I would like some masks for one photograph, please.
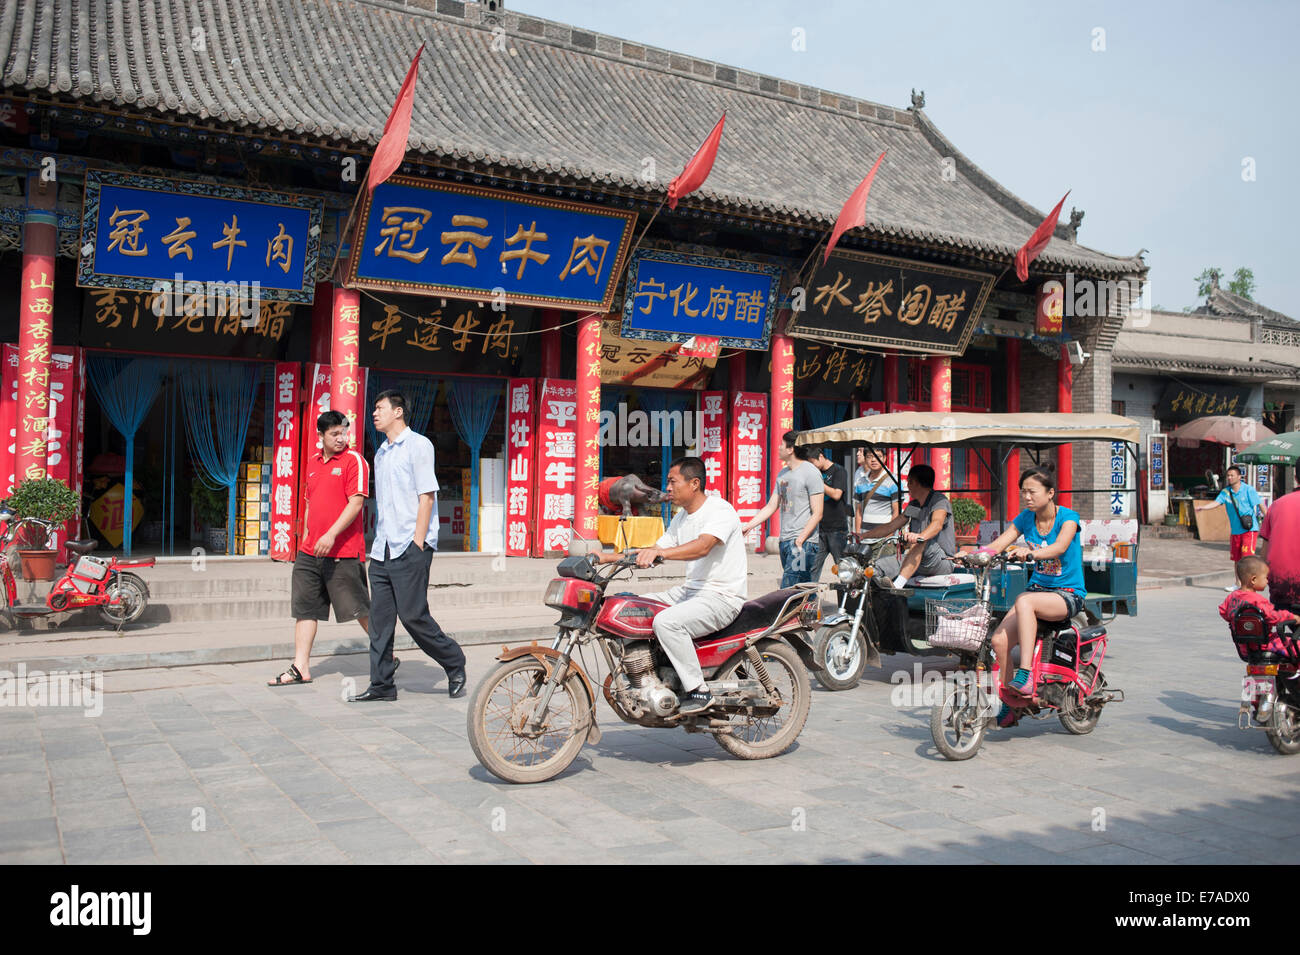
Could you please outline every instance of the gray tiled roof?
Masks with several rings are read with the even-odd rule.
[[[624,190],[662,192],[725,109],[729,119],[717,163],[704,188],[691,198],[735,210],[828,226],[880,150],[888,150],[868,203],[868,230],[879,235],[934,243],[1008,262],[1045,214],[1002,189],[947,142],[919,110],[899,110],[510,12],[497,42],[478,5],[446,0],[418,0],[436,11],[372,0],[4,0],[0,5],[0,76],[7,91],[54,95],[308,139],[375,143],[414,50],[426,39],[411,135],[412,148],[437,156],[614,186]],[[1111,256],[1075,243],[1063,226],[1034,267],[1111,274],[1145,272],[1141,258]],[[955,160],[955,182],[942,176],[945,156]],[[652,181],[644,180],[650,159],[654,161]]]
[[[1223,316],[1244,316],[1264,319],[1271,322],[1287,325],[1295,325],[1295,320],[1284,314],[1265,307],[1249,299],[1213,285],[1208,295],[1206,305],[1196,310],[1202,313]]]

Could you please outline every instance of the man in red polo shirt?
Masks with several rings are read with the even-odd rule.
[[[291,587],[291,607],[295,620],[295,656],[292,665],[267,685],[282,686],[312,682],[308,661],[320,621],[328,620],[331,605],[338,623],[356,619],[367,634],[370,603],[364,566],[365,545],[361,512],[369,484],[369,467],[361,454],[349,447],[349,425],[346,417],[338,411],[325,411],[316,421],[322,445],[308,464],[304,498],[303,538],[294,565]]]

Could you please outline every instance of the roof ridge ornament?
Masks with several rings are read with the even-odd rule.
[[[1070,213],[1069,229],[1071,241],[1076,239],[1080,225],[1084,218],[1085,212],[1072,206]]]
[[[923,89],[919,94],[914,87],[911,91],[911,99],[912,109],[919,110],[925,108],[925,93]]]

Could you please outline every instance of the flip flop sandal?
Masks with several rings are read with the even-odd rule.
[[[312,679],[304,679],[299,671],[293,663],[274,681],[269,681],[267,685],[273,687],[313,683]],[[281,678],[287,674],[293,678],[287,682]]]

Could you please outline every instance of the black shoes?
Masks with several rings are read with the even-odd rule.
[[[395,701],[397,697],[396,689],[388,693],[380,693],[368,688],[365,692],[349,697],[348,702],[354,703],[361,702],[390,701]]]
[[[684,695],[678,707],[678,712],[684,715],[690,715],[704,711],[717,702],[705,684],[696,690]]]
[[[448,673],[448,689],[449,697],[454,698],[460,698],[465,696],[466,692],[465,688],[467,680],[466,671],[462,668],[456,671]]]

